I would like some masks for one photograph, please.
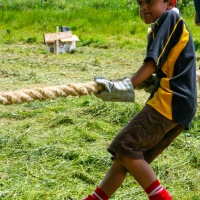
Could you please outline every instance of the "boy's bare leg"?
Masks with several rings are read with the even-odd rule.
[[[121,155],[117,155],[118,160],[122,163],[122,164],[136,180],[141,186],[144,190],[145,189],[149,186],[150,186],[152,182],[154,182],[157,178],[153,170],[150,166],[145,160],[141,159],[133,159],[129,157],[126,157]]]
[[[102,181],[99,186],[109,197],[120,187],[126,176],[127,172],[126,168],[118,161],[120,160],[115,159],[110,169]]]
[[[128,171],[131,174],[141,186],[144,190],[145,189],[154,182],[157,178],[149,164],[144,160],[140,159],[141,160],[135,160],[128,157],[117,155],[117,159],[115,160],[114,161],[110,169],[102,181],[99,186],[109,197],[120,187]]]

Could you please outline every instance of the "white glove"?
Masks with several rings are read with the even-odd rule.
[[[155,85],[151,84],[153,85],[151,85],[148,87],[144,88],[145,92],[149,93],[153,93],[151,92],[155,91],[156,88]]]
[[[156,76],[154,74],[152,75],[138,86],[134,89],[143,89],[146,91],[144,92],[151,93],[156,90],[155,81],[156,83]]]
[[[106,90],[103,91],[97,94],[94,95],[100,98],[105,101],[120,102],[134,102],[135,100],[135,98],[134,89],[130,79],[128,78],[118,81],[110,81],[102,77],[95,77],[94,80],[95,81],[99,84],[100,84],[104,86]]]

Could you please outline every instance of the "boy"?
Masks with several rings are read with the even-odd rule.
[[[105,86],[106,90],[97,95],[104,100],[117,101],[134,101],[134,92],[133,88],[137,88],[154,73],[156,78],[152,92],[145,106],[140,113],[135,116],[119,133],[114,139],[108,148],[114,159],[110,169],[102,181],[92,194],[88,196],[85,200],[107,200],[120,187],[126,176],[128,171],[142,187],[150,200],[171,200],[172,198],[168,192],[160,183],[149,164],[185,129],[188,129],[196,110],[196,77],[195,52],[193,42],[189,31],[184,21],[177,13],[172,10],[176,5],[176,0],[138,0],[141,19],[147,24],[152,24],[152,28],[148,36],[148,43],[146,56],[142,65],[131,79],[126,79],[116,82],[109,81],[105,79],[96,78],[96,82]]]

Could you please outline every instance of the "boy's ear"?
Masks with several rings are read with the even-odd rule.
[[[169,10],[175,7],[176,5],[176,0],[169,0],[168,3],[168,8]]]

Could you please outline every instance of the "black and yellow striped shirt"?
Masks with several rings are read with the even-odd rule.
[[[149,105],[155,109],[164,116],[171,120],[183,125],[188,129],[194,115],[196,111],[197,103],[196,78],[196,61],[194,44],[189,30],[183,18],[173,11],[168,10],[156,21],[154,27],[151,31],[148,36],[148,41],[147,52],[146,56],[145,61],[149,59],[154,59],[157,66],[156,73],[156,79],[157,77],[156,85],[157,90],[153,93],[151,95],[147,103]]]

